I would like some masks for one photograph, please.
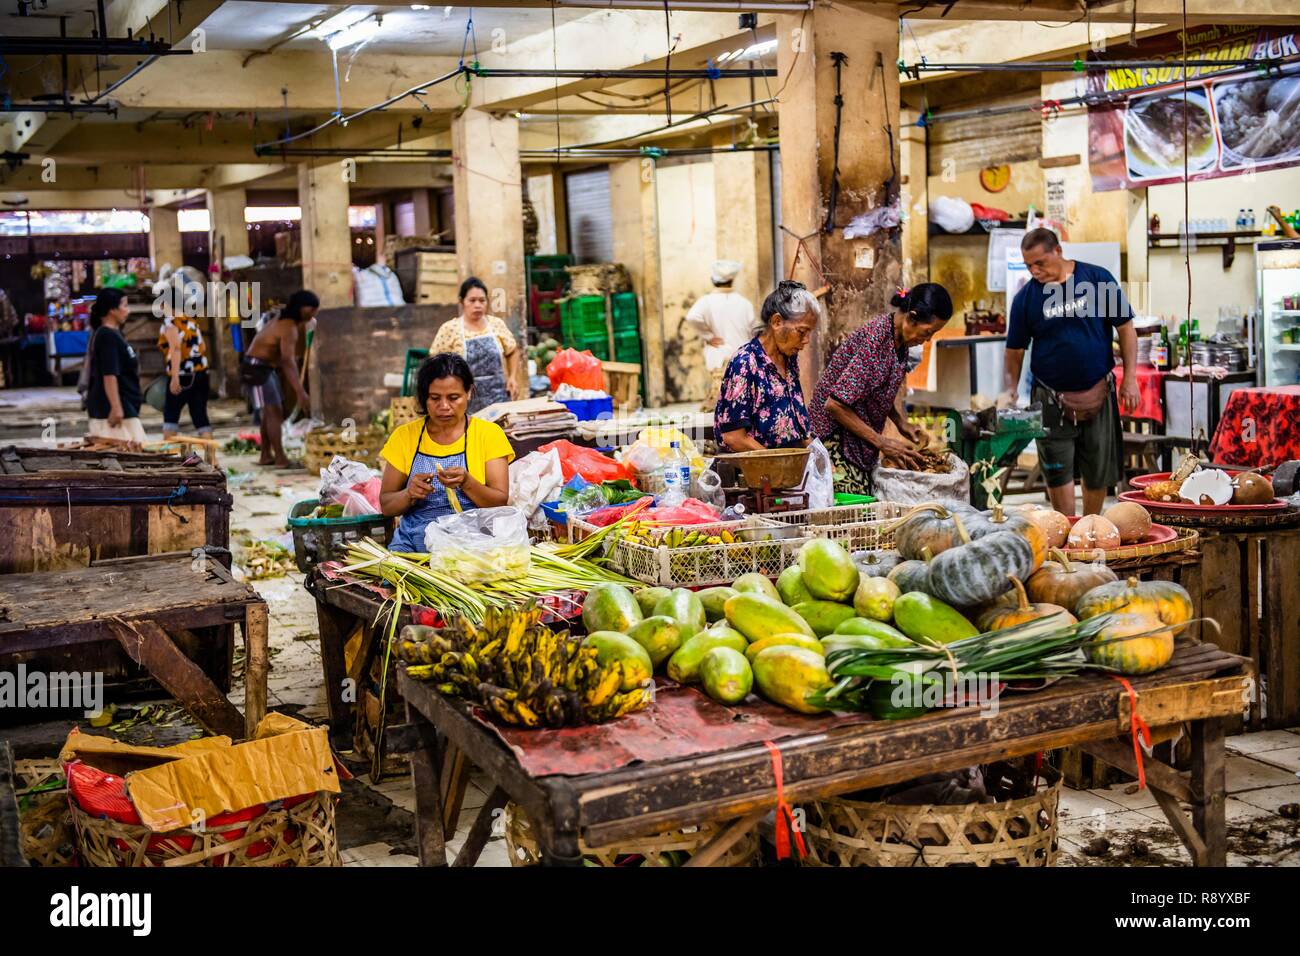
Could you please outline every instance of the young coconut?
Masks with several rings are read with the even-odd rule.
[[[1048,549],[1064,547],[1067,542],[1071,526],[1067,517],[1059,512],[1036,504],[1025,504],[1020,507],[1020,513],[1039,527],[1047,537],[1047,545]]]
[[[1231,503],[1235,505],[1251,505],[1266,504],[1271,503],[1275,495],[1273,485],[1269,478],[1254,472],[1245,472],[1236,476],[1233,482],[1234,490]]]
[[[1151,532],[1152,522],[1150,513],[1143,507],[1135,502],[1123,501],[1111,506],[1103,512],[1103,517],[1112,522],[1119,531],[1121,542],[1125,544],[1134,544],[1145,540]]]
[[[1068,547],[1073,550],[1090,549],[1099,549],[1108,550],[1121,546],[1121,533],[1114,523],[1101,515],[1088,515],[1079,519],[1072,528],[1067,541]]]

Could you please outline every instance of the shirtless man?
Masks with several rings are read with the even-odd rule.
[[[295,391],[300,407],[306,410],[310,407],[309,396],[302,384],[296,365],[295,356],[299,325],[310,320],[319,309],[319,301],[315,294],[304,289],[292,294],[277,319],[265,326],[255,337],[244,356],[240,376],[249,391],[254,409],[260,410],[261,452],[258,464],[287,467],[291,464],[282,447],[281,431],[284,418],[282,379]]]

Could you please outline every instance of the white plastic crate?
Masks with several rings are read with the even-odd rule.
[[[653,547],[618,540],[609,552],[613,562],[625,575],[652,585],[673,586],[708,586],[729,584],[742,575],[755,572],[774,578],[796,561],[799,550],[810,538],[802,537],[683,548]]]
[[[905,514],[910,506],[878,501],[866,504],[839,506],[830,508],[768,513],[762,516],[767,519],[785,524],[798,524],[822,526],[848,525],[881,520],[895,519]]]

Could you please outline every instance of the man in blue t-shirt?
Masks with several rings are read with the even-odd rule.
[[[1013,397],[1021,374],[1025,351],[1033,341],[1031,364],[1033,400],[1042,403],[1045,437],[1036,442],[1053,509],[1067,515],[1075,514],[1075,475],[1082,478],[1084,514],[1100,513],[1109,487],[1122,479],[1122,434],[1114,386],[1112,340],[1117,330],[1125,375],[1117,403],[1129,414],[1137,408],[1139,397],[1135,371],[1137,344],[1130,307],[1114,277],[1105,268],[1065,258],[1056,233],[1040,227],[1026,233],[1021,243],[1022,255],[1032,279],[1016,294],[1009,312],[1005,359],[1005,389]]]

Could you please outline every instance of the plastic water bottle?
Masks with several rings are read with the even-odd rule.
[[[659,503],[665,506],[673,506],[681,504],[688,495],[690,487],[690,468],[689,459],[681,450],[679,441],[672,441],[670,447],[670,451],[664,462],[662,473],[664,488]]]

